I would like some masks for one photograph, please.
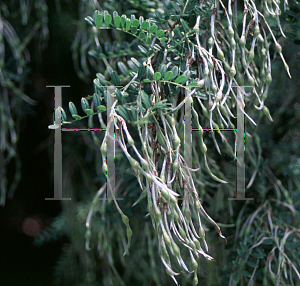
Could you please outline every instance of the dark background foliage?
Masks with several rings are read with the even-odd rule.
[[[97,258],[85,252],[85,220],[91,203],[104,178],[98,163],[93,160],[97,157],[98,148],[94,147],[92,138],[83,132],[63,134],[63,155],[64,189],[70,188],[64,195],[73,197],[71,202],[45,201],[45,198],[53,196],[53,131],[48,129],[48,125],[52,124],[54,88],[46,88],[46,85],[70,85],[70,88],[63,88],[63,106],[67,106],[69,101],[80,103],[80,98],[94,93],[92,82],[97,71],[91,64],[86,63],[90,70],[84,69],[84,57],[80,58],[92,45],[84,47],[74,40],[80,29],[80,25],[88,26],[83,20],[87,15],[91,15],[96,8],[90,7],[86,1],[41,1],[48,9],[48,21],[49,35],[47,47],[47,36],[41,20],[43,8],[30,17],[27,25],[21,25],[22,12],[18,1],[3,1],[1,16],[5,16],[3,5],[8,7],[11,14],[5,18],[16,29],[16,33],[22,38],[22,34],[27,35],[36,22],[41,21],[41,28],[27,46],[31,58],[24,71],[23,88],[25,94],[37,102],[35,106],[21,100],[13,108],[13,115],[19,134],[16,149],[21,161],[21,177],[12,199],[7,199],[4,207],[0,208],[0,277],[1,285],[52,285],[55,280],[57,285],[78,285],[84,281],[80,273],[96,273],[98,284],[105,283],[104,276],[112,269],[107,257]],[[266,103],[274,120],[272,123],[265,117],[260,121],[257,132],[260,138],[262,153],[261,165],[254,183],[245,195],[256,199],[247,206],[242,218],[242,224],[267,199],[275,198],[285,200],[285,196],[277,184],[277,178],[282,183],[297,210],[296,217],[284,216],[285,208],[274,204],[274,213],[284,222],[295,227],[299,227],[300,195],[300,142],[300,105],[299,88],[300,64],[299,39],[296,35],[299,22],[300,8],[295,9],[292,15],[282,15],[282,22],[286,21],[287,38],[279,40],[293,79],[289,79],[278,54],[272,64],[272,82]],[[146,214],[146,200],[132,209],[131,206],[139,196],[140,189],[135,177],[131,174],[131,168],[124,156],[116,157],[116,172],[122,172],[123,184],[119,205],[132,222],[133,236],[131,246],[132,254],[124,259],[130,264],[131,270],[125,267],[119,257],[119,252],[123,252],[123,245],[118,242],[113,231],[110,241],[114,255],[114,266],[127,285],[142,285],[141,281],[149,280],[150,285],[157,285],[151,266],[150,256],[142,226],[146,224],[150,230],[152,226],[149,218],[143,218]],[[209,224],[208,241],[210,248],[210,254],[216,261],[212,263],[201,258],[201,266],[199,272],[199,284],[216,285],[215,276],[222,276],[223,285],[228,285],[229,277],[237,268],[233,262],[240,256],[235,238],[236,227],[222,228],[223,235],[228,239],[226,246],[213,230],[213,226]],[[201,196],[205,209],[215,221],[226,224],[235,224],[245,202],[234,202],[230,207],[223,189],[212,186],[206,186],[201,191]],[[119,1],[118,5],[112,1],[100,1],[99,5],[110,12],[119,9],[119,14],[134,15],[143,15],[145,19],[154,16],[147,5],[156,8],[158,3],[143,1]],[[101,228],[112,230],[114,225],[123,226],[113,203],[106,208],[106,221],[101,220],[101,210],[96,211],[95,222]],[[7,164],[6,176],[8,186],[13,184],[17,170],[14,161]],[[157,268],[161,285],[170,285],[172,279],[165,274],[162,263],[158,260]],[[17,73],[13,62],[13,58],[6,44],[5,68],[12,73]],[[215,155],[215,161],[220,164],[220,169],[226,168],[226,161]],[[180,285],[192,285],[187,278],[181,276]],[[292,245],[296,255],[300,255],[299,245]],[[264,266],[262,260],[257,275],[261,275]],[[246,183],[253,176],[246,170]],[[109,31],[103,32],[103,37],[111,37]],[[86,126],[87,121],[82,121],[77,126]],[[64,277],[64,273],[73,273],[72,277]],[[9,94],[18,100],[19,96],[13,93]],[[99,134],[99,141],[103,140],[103,134]],[[153,246],[154,256],[158,250]],[[263,250],[268,252],[268,244]],[[133,39],[127,36],[128,43]],[[156,237],[152,234],[153,242]]]

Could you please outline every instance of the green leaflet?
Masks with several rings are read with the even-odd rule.
[[[160,31],[159,29],[156,33],[157,38],[160,38],[165,35],[165,32],[164,31],[160,29]]]
[[[99,29],[101,26],[103,22],[103,15],[102,14],[98,14],[96,18],[96,27]]]
[[[171,80],[173,76],[173,72],[172,71],[168,71],[164,74],[164,78],[166,81],[170,81]]]
[[[122,106],[118,105],[115,109],[119,114],[121,116],[126,120],[124,121],[128,121],[126,122],[130,121],[130,119],[128,115],[127,110]]]
[[[125,65],[122,61],[119,61],[117,64],[122,74],[126,76],[127,75],[127,71],[128,71],[126,66]]]
[[[158,71],[161,73],[161,77],[163,78],[167,70],[167,66],[164,64],[162,64],[159,69]]]
[[[101,101],[100,96],[96,93],[94,93],[93,98],[94,106],[97,108],[100,104],[101,106]]]
[[[86,98],[82,97],[81,100],[81,106],[84,112],[86,110],[84,109],[89,109],[89,107],[90,109],[89,104]]]
[[[147,66],[141,65],[138,72],[138,77],[136,78],[136,82],[137,81],[141,80],[145,73],[146,67]]]
[[[186,77],[186,75],[181,75],[177,77],[175,81],[175,83],[180,83],[184,81]]]
[[[116,87],[115,92],[116,96],[119,102],[122,104],[124,103],[124,99],[119,89],[117,88]]]
[[[121,20],[121,25],[123,29],[125,26],[126,20],[126,16],[124,15],[122,15]]]
[[[147,30],[150,25],[151,24],[147,21],[144,21],[141,26],[142,30]]]
[[[158,80],[161,78],[161,73],[159,72],[155,72],[153,76],[153,80],[157,81]]]
[[[121,27],[120,26],[121,21],[121,17],[117,15],[114,19],[114,26],[117,28]]]
[[[149,31],[151,32],[149,33],[155,33],[158,28],[158,26],[154,24],[154,25],[151,26]]]
[[[100,112],[106,111],[106,107],[103,105],[101,105],[97,107],[97,110]]]
[[[118,75],[114,70],[110,75],[114,85],[116,86],[120,86],[120,79]]]
[[[178,73],[178,68],[179,67],[175,66],[170,70],[173,72],[173,77],[170,79],[173,80],[177,77]]]
[[[189,26],[186,21],[181,18],[180,20],[182,24],[182,26],[186,34],[190,29]]]
[[[74,115],[78,115],[76,107],[74,103],[70,101],[69,104],[69,109],[72,116]]]
[[[145,36],[146,36],[144,32],[143,31],[139,33],[139,39],[141,39],[141,40],[145,38]]]
[[[131,25],[131,21],[130,20],[126,20],[126,25],[125,30],[128,32],[130,29]]]
[[[151,80],[153,73],[148,66],[147,68],[146,66],[145,75],[146,79],[147,79]]]
[[[138,26],[139,28],[140,22],[139,24],[139,20],[135,19],[132,24],[132,26],[137,28]]]
[[[141,93],[142,102],[143,102],[147,110],[148,109],[152,107],[152,106],[149,96],[147,95],[145,91],[142,90],[140,93]]]
[[[108,13],[105,17],[105,24],[108,28],[109,26],[112,22],[112,16],[109,14]]]

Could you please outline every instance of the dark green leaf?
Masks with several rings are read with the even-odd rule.
[[[120,70],[122,74],[126,76],[127,74],[127,68],[123,62],[120,61],[117,63]]]
[[[287,32],[285,32],[285,35],[288,37],[292,39],[296,39],[297,38],[296,34],[291,33]]]
[[[186,34],[188,32],[190,28],[189,27],[189,26],[186,21],[181,18],[180,20],[182,24],[183,28]]]
[[[89,109],[89,104],[86,98],[82,97],[81,100],[81,106],[83,110],[84,111],[86,110],[84,109]]]
[[[259,253],[255,252],[252,252],[250,255],[255,258],[261,259],[262,257],[263,259],[263,255]]]
[[[180,14],[181,12],[181,11],[173,1],[171,1],[171,4],[176,12]]]
[[[137,32],[137,28],[135,27],[131,27],[131,32],[134,34],[138,33]]]
[[[268,239],[264,240],[262,244],[266,245],[270,245],[273,244],[273,240],[271,239]]]
[[[247,271],[245,270],[240,271],[246,276],[249,278],[251,278],[252,275]]]
[[[145,34],[142,30],[139,34],[139,39],[141,39],[141,40],[145,38],[146,35]]]
[[[147,110],[148,109],[151,107],[152,107],[152,105],[148,94],[146,94],[146,92],[142,90],[141,93],[141,98],[143,103]]]
[[[116,71],[113,71],[110,75],[114,85],[116,86],[120,86],[120,79]]]
[[[138,72],[138,77],[136,78],[136,82],[137,81],[141,80],[145,73],[146,67],[147,66],[141,65]]]
[[[101,106],[101,101],[100,96],[96,93],[94,93],[93,98],[94,106],[97,108],[100,104]]]
[[[111,44],[109,42],[105,42],[104,47],[104,51],[105,49],[106,54],[110,54],[108,53],[111,52]]]
[[[247,265],[251,266],[249,267],[257,268],[258,266],[259,265],[251,261],[247,261],[247,263],[246,261]]]
[[[244,253],[240,250],[238,249],[237,251],[240,257],[241,257],[244,261],[246,257],[245,257]]]
[[[242,242],[239,243],[242,248],[244,252],[248,253],[249,251],[248,247]]]

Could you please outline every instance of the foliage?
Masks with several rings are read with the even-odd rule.
[[[240,285],[249,284],[264,285],[299,284],[299,208],[295,202],[299,200],[298,157],[294,155],[287,172],[298,191],[293,194],[284,187],[283,178],[277,179],[272,170],[272,164],[284,165],[273,158],[270,164],[264,157],[258,126],[266,118],[272,122],[274,117],[266,106],[272,80],[271,56],[279,55],[287,73],[291,77],[281,46],[276,39],[280,34],[288,36],[297,44],[297,35],[284,31],[280,25],[286,22],[297,32],[298,1],[260,1],[185,1],[127,1],[123,3],[107,2],[102,5],[89,0],[80,2],[78,29],[72,48],[75,69],[82,80],[87,80],[90,73],[87,60],[96,71],[96,77],[93,81],[94,93],[80,100],[83,115],[78,114],[80,103],[69,102],[69,111],[74,121],[67,121],[67,115],[62,107],[55,112],[61,112],[64,125],[89,117],[89,127],[94,127],[93,116],[97,114],[102,128],[107,130],[100,139],[93,133],[86,141],[95,163],[96,181],[103,186],[96,191],[87,171],[81,168],[85,183],[75,189],[81,203],[63,202],[63,212],[50,229],[37,238],[36,243],[40,244],[67,234],[71,240],[55,271],[57,285],[73,285],[77,282],[86,285],[113,285],[142,284],[170,285],[169,275],[176,284],[185,285]],[[225,209],[226,198],[234,196],[231,190],[235,186],[236,156],[233,145],[236,140],[236,132],[231,135],[223,129],[236,129],[235,115],[237,98],[242,93],[245,99],[246,133],[246,155],[249,159],[247,170],[251,177],[247,187],[251,194],[260,192],[254,203],[229,203],[230,209]],[[116,127],[116,140],[121,150],[116,156],[116,173],[121,178],[117,184],[119,202],[113,197],[119,216],[110,202],[105,202],[106,152],[106,140],[111,123]],[[184,126],[183,121],[184,111],[182,107],[191,105],[193,120],[193,166],[187,167],[183,151]],[[234,241],[219,248],[213,246],[219,242],[209,228],[213,225],[221,238],[227,237],[228,229],[235,227]],[[116,86],[113,96],[115,100],[111,114],[107,114],[108,85]],[[69,163],[67,174],[75,167]],[[217,193],[217,204],[212,200]],[[101,156],[95,146],[100,147]],[[48,128],[56,128],[55,123]],[[112,191],[110,184],[107,191]],[[217,224],[208,214],[215,218]]]

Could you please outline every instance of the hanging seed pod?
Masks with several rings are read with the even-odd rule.
[[[273,120],[270,114],[269,110],[265,105],[262,110],[264,114],[268,117],[270,121],[274,121]]]

